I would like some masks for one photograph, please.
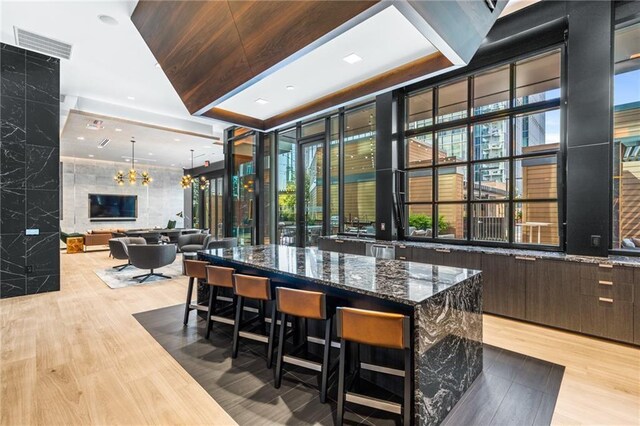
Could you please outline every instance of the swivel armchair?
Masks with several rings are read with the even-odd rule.
[[[142,283],[152,276],[163,278],[171,279],[172,277],[159,273],[154,272],[155,269],[169,265],[175,261],[176,257],[176,248],[174,244],[158,245],[134,245],[128,246],[129,258],[132,265],[140,269],[146,269],[151,271],[149,273],[136,276],[132,279],[137,279],[139,283]]]

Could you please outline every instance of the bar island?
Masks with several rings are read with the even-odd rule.
[[[302,248],[274,245],[262,245],[200,251],[198,257],[218,266],[234,267],[238,273],[261,275],[271,279],[271,285],[325,292],[337,305],[405,314],[411,318],[413,363],[413,416],[415,424],[440,424],[482,371],[482,283],[480,271],[324,251],[313,248]],[[361,354],[361,362],[387,366],[396,362],[403,362],[401,353],[395,360],[391,350],[373,350]],[[388,376],[372,372],[368,379],[393,390],[382,378]],[[198,293],[199,303],[206,303],[202,287]]]

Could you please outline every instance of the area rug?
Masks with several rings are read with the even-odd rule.
[[[142,283],[132,277],[148,273],[150,271],[139,269],[133,266],[130,266],[121,271],[116,270],[111,267],[104,269],[94,271],[97,276],[110,288],[115,289],[132,286],[153,284],[159,282],[168,281],[168,279],[155,276],[150,277]],[[171,264],[161,268],[155,269],[154,272],[166,275],[172,278],[176,278],[182,276],[182,255],[178,253],[175,261]]]

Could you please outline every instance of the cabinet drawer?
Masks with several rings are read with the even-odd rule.
[[[580,299],[581,327],[581,331],[584,333],[620,341],[629,342],[633,342],[633,304],[626,301],[621,301],[610,298],[582,295]]]
[[[581,279],[581,283],[580,288],[581,294],[585,295],[609,298],[622,301],[633,302],[634,300],[634,285],[630,283],[618,282],[611,280],[603,280]]]
[[[598,265],[590,265],[585,264],[580,266],[580,273],[581,279],[591,280],[596,282],[601,281],[608,281],[616,283],[621,283],[630,284],[634,282],[633,272],[633,268],[608,265],[604,264]]]
[[[399,245],[395,247],[395,258],[398,260],[413,261],[412,250],[411,248],[404,245]]]

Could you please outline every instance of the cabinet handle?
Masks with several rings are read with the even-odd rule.
[[[532,261],[536,261],[536,258],[532,257],[520,256],[515,256],[516,261],[517,260]]]
[[[611,281],[601,280],[600,279],[598,283],[601,285],[613,286],[613,282]]]
[[[340,244],[344,243],[344,240],[335,240],[336,243]]]
[[[600,297],[598,299],[600,302],[613,303],[613,299],[612,298]]]
[[[612,269],[613,267],[613,265],[607,264],[599,264],[598,267],[603,268]]]
[[[406,260],[406,257],[404,256],[399,256],[398,259],[402,260]]]
[[[449,253],[452,251],[449,249],[435,249],[436,252],[445,253]]]

